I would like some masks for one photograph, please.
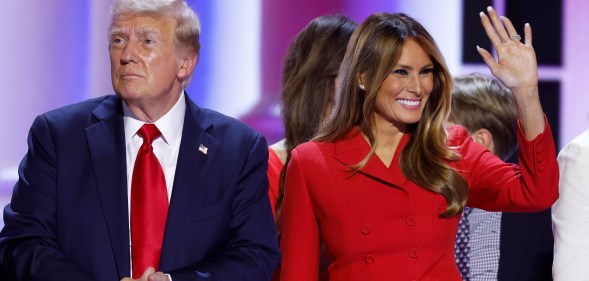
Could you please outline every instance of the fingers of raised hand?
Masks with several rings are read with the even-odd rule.
[[[524,26],[525,44],[527,46],[532,46],[532,31],[531,27],[529,23],[526,23]]]
[[[503,16],[498,16],[496,12],[490,5],[487,9],[488,14],[487,16],[484,12],[480,12],[481,21],[488,37],[496,48],[503,44],[514,42],[517,43],[521,41],[522,39],[521,35],[518,34],[511,21],[507,18]],[[524,29],[525,41],[521,42],[527,45],[531,45],[531,29],[529,25],[530,24],[526,24]]]
[[[480,12],[480,14],[481,22],[486,33],[491,42],[494,46],[498,46],[502,43],[502,39],[499,36],[495,31],[495,29],[492,24],[490,19],[484,12]]]
[[[501,16],[500,19],[507,32],[508,36],[508,40],[511,41],[516,42],[520,42],[521,38],[522,39],[515,29],[512,23],[508,18]],[[507,43],[509,41],[504,41]]]
[[[487,9],[488,16],[491,22],[494,29],[494,31],[498,36],[499,37],[501,42],[506,42],[510,39],[510,34],[506,31],[506,27],[502,21],[502,20],[497,14],[495,10],[490,6]],[[510,27],[513,29],[513,26]]]

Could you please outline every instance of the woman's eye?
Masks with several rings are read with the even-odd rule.
[[[393,73],[402,75],[406,75],[408,74],[407,70],[403,69],[396,69],[398,70],[394,70]]]
[[[433,73],[434,69],[432,68],[427,68],[421,71],[423,72],[420,73],[427,74]]]

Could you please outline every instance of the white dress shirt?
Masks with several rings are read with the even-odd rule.
[[[155,139],[152,144],[154,153],[161,165],[165,176],[168,198],[168,202],[171,198],[173,184],[182,134],[186,105],[183,93],[179,99],[171,110],[154,123],[161,133],[161,137]],[[124,102],[123,104],[124,119],[127,172],[127,181],[129,204],[130,207],[131,183],[132,175],[137,154],[140,148],[143,143],[143,139],[137,135],[137,131],[146,123],[138,120]]]
[[[559,190],[560,196],[552,208],[552,217],[555,246],[554,250],[553,277],[555,281],[568,281],[589,280],[589,131],[585,131],[569,143],[559,152],[558,159],[560,174]]]
[[[177,162],[181,140],[186,107],[186,103],[183,92],[176,104],[167,113],[154,123],[161,133],[161,137],[156,138],[152,143],[154,153],[162,167],[165,177],[168,199],[168,203],[171,198]],[[123,101],[124,124],[126,152],[127,181],[128,201],[128,214],[130,222],[131,188],[132,175],[136,158],[140,147],[143,143],[143,139],[137,135],[137,131],[146,123],[137,118]],[[128,249],[131,251],[131,244]]]

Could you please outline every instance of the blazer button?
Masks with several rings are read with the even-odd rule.
[[[418,249],[414,248],[413,248],[409,250],[409,256],[413,258],[417,258],[419,254]]]
[[[366,235],[370,233],[371,231],[371,230],[370,226],[366,225],[364,225],[363,227],[362,225],[361,232]]]
[[[406,220],[406,224],[410,226],[414,226],[416,222],[416,220],[414,216],[409,216]]]
[[[542,163],[539,163],[538,166],[538,171],[543,171],[544,167],[545,169],[545,165],[542,161]]]
[[[365,259],[365,262],[369,264],[373,264],[375,261],[375,259],[373,255],[367,255]]]

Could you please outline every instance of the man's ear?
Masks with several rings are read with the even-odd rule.
[[[198,58],[198,56],[194,54],[187,54],[182,58],[180,68],[178,72],[178,78],[180,79],[184,79],[188,77],[192,74],[197,62]]]
[[[474,132],[471,136],[475,142],[479,143],[485,147],[493,153],[494,153],[494,147],[493,136],[491,132],[486,129],[482,128]]]

